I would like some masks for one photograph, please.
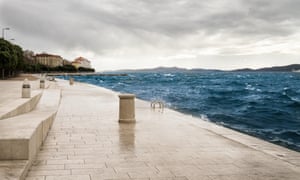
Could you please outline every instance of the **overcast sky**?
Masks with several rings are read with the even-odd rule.
[[[12,42],[20,45],[25,49],[29,49],[37,53],[45,52],[59,55],[71,61],[80,55],[91,60],[93,65],[98,71],[112,69],[141,68],[163,66],[173,66],[189,68],[207,68],[230,69],[249,67],[254,68],[266,66],[285,65],[295,63],[300,63],[300,0],[211,0],[207,1],[197,0],[0,0],[0,28],[9,27],[10,31],[5,31],[5,39],[16,39]]]

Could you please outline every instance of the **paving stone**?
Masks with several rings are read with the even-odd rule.
[[[47,178],[44,176],[37,176],[33,177],[27,177],[26,180],[44,180]]]
[[[91,180],[89,175],[71,175],[69,176],[46,176],[46,180]]]
[[[69,170],[41,170],[33,171],[35,170],[30,170],[28,174],[29,178],[31,176],[42,176],[57,175],[71,175],[71,171]]]
[[[31,167],[31,171],[47,170],[63,170],[65,169],[65,165],[34,165]]]

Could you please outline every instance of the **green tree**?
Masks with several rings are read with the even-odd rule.
[[[18,60],[17,69],[18,71],[22,71],[24,68],[24,60],[23,51],[21,47],[17,45],[14,45],[14,49],[16,50],[16,55]]]
[[[14,45],[7,41],[1,38],[0,41],[0,66],[2,79],[4,79],[6,75],[9,76],[15,75],[15,74],[17,70],[21,70],[23,68],[21,67],[23,60],[23,52],[21,47],[17,45]]]
[[[0,39],[0,66],[2,79],[4,79],[5,75],[5,72],[9,63],[10,63],[11,56],[9,47],[9,43],[3,39]]]

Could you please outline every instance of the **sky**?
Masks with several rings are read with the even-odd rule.
[[[5,39],[10,40],[14,43],[18,44],[24,49],[28,49],[38,53],[45,52],[59,55],[71,61],[77,57],[82,56],[90,60],[96,71],[124,69],[152,68],[160,66],[189,68],[210,68],[227,70],[241,68],[256,68],[300,63],[300,0],[211,0],[207,1],[195,0],[41,0],[0,0],[0,28],[10,27],[5,32]]]

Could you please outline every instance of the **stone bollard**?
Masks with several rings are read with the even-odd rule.
[[[119,102],[119,122],[122,123],[135,123],[135,95],[133,94],[120,94],[119,97],[120,101]]]
[[[72,85],[74,84],[74,78],[70,77],[72,78],[69,78],[69,84]]]
[[[31,91],[30,84],[27,78],[26,78],[23,83],[22,88],[22,98],[30,98],[31,96]]]
[[[43,76],[40,80],[40,89],[44,89],[45,87],[45,78]]]

